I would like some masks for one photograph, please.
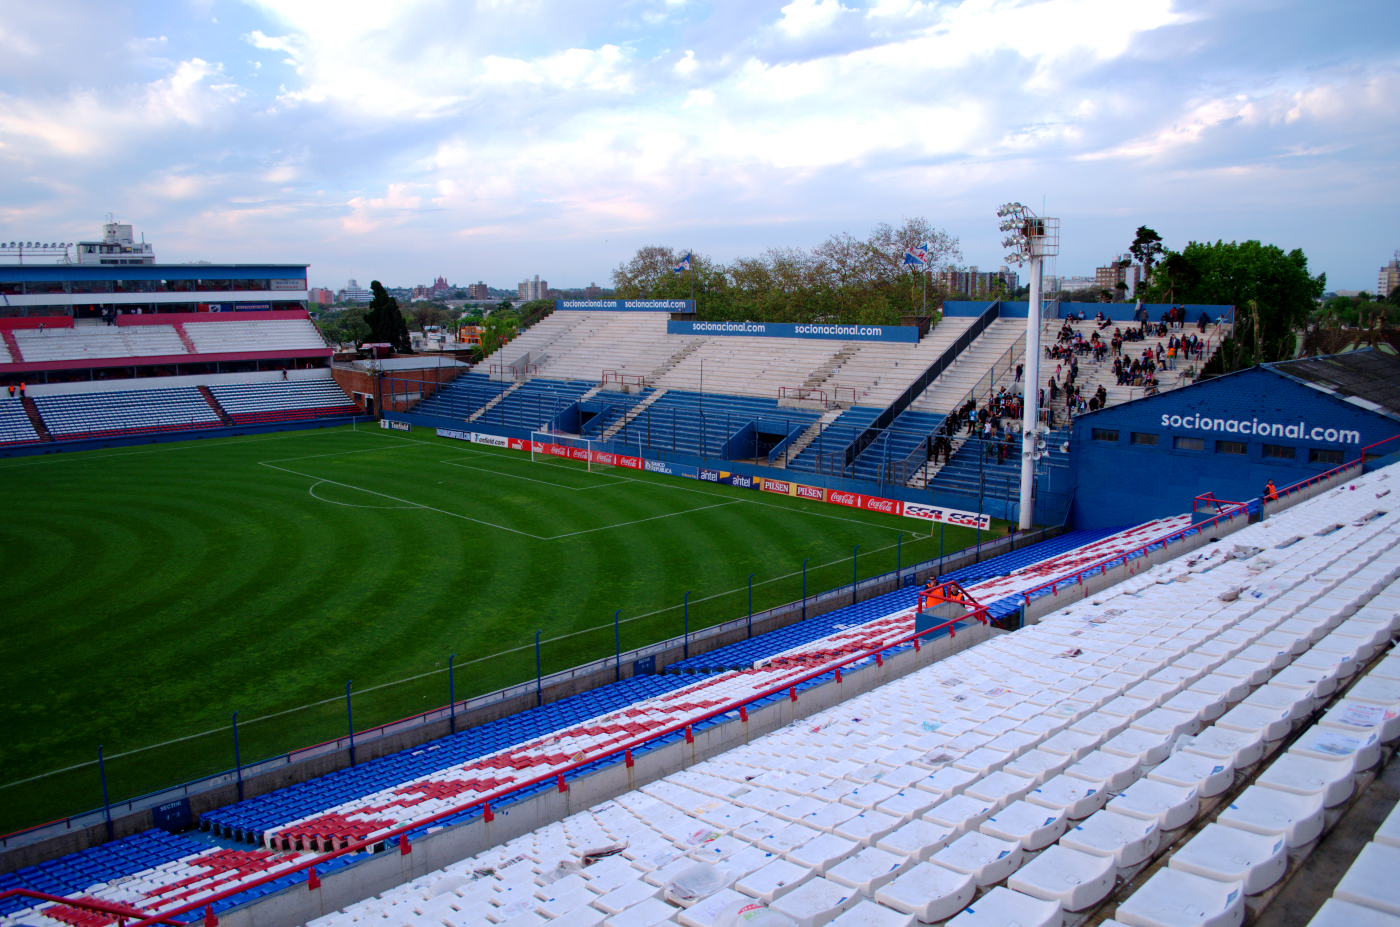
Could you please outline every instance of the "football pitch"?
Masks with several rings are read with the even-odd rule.
[[[120,448],[0,461],[0,545],[5,605],[0,624],[0,833],[102,806],[96,749],[104,746],[108,787],[114,801],[233,767],[232,714],[237,710],[243,764],[342,735],[346,729],[345,686],[350,680],[356,729],[447,704],[447,658],[455,653],[455,694],[459,700],[534,678],[537,629],[545,675],[614,653],[614,610],[621,609],[622,651],[682,634],[684,593],[688,593],[691,632],[746,614],[751,572],[754,611],[801,598],[804,559],[809,595],[851,582],[855,544],[861,578],[894,569],[899,543],[906,566],[975,543],[971,528],[933,530],[911,519],[630,470],[600,468],[430,436],[345,428]]]

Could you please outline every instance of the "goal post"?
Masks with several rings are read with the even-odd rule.
[[[574,435],[545,430],[530,432],[530,452],[532,462],[566,460],[582,463],[585,470],[593,471],[594,442],[589,439]]]

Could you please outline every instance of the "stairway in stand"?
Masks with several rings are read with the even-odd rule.
[[[206,402],[219,418],[224,425],[231,427],[236,424],[215,398],[207,386],[201,385],[197,387]],[[187,337],[182,334],[182,337]]]
[[[39,437],[41,442],[55,442],[54,438],[50,433],[37,408],[32,398],[25,397],[21,399],[22,407]]]

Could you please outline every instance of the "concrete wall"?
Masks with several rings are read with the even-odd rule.
[[[885,661],[883,666],[869,665],[843,675],[842,683],[830,682],[801,692],[796,702],[783,699],[750,713],[748,722],[735,719],[696,733],[693,745],[678,741],[637,757],[633,769],[619,764],[570,782],[567,793],[551,790],[497,812],[494,821],[477,820],[431,833],[413,843],[406,856],[395,849],[367,856],[356,865],[323,877],[320,888],[311,891],[302,883],[220,915],[221,927],[293,927],[383,892],[712,757],[806,717],[846,701],[987,639],[987,627],[976,625],[950,638],[943,638],[917,651],[908,650]]]
[[[1331,462],[1309,463],[1309,450],[1342,451],[1346,460],[1358,459],[1361,447],[1400,433],[1400,423],[1261,368],[1255,368],[1076,417],[1069,461],[1078,482],[1071,518],[1076,527],[1089,528],[1144,521],[1190,510],[1194,497],[1212,491],[1218,498],[1241,501],[1260,497],[1267,479],[1282,488],[1338,466]],[[1213,419],[1303,426],[1302,437],[1254,435],[1170,425],[1171,417],[1194,418]],[[1361,441],[1349,443],[1312,439],[1313,427],[1356,430]],[[1264,444],[1295,448],[1294,460],[1263,456]],[[1220,441],[1245,442],[1248,453],[1239,455],[1217,452]],[[1201,451],[1174,447],[1175,438],[1202,439]],[[1133,433],[1157,435],[1157,446],[1133,445]],[[1105,432],[1117,432],[1116,440],[1102,440]]]

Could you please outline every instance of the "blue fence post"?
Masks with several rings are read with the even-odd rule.
[[[752,639],[752,619],[753,615],[752,598],[752,583],[755,573],[750,573],[748,577],[748,613],[747,634],[748,638]]]
[[[103,795],[104,813],[107,835],[109,841],[114,839],[113,825],[111,818],[107,783],[105,775],[105,762],[103,756],[103,745],[98,746],[98,761]]]
[[[852,604],[856,604],[856,590],[858,579],[858,550],[860,545],[856,544],[853,549],[853,583]]]
[[[806,600],[807,596],[807,566],[810,558],[803,559],[802,574],[802,619],[805,620],[807,616]]]
[[[683,605],[684,633],[684,658],[688,660],[688,597],[692,592],[688,591],[684,594]]]
[[[351,687],[354,680],[348,680],[345,687],[346,698],[347,718],[349,734],[349,754],[351,766],[355,765],[354,730],[353,723],[353,717],[351,703]]]
[[[537,670],[537,707],[542,707],[542,670],[539,638],[542,631],[538,630],[535,633],[535,651]]]
[[[241,773],[241,763],[238,736],[237,723],[238,711],[234,711],[232,715],[232,725],[233,743],[235,755],[237,786],[237,792],[240,802],[244,796],[243,783]]]
[[[620,608],[615,611],[615,655],[616,677],[617,682],[621,680],[620,667]]]
[[[449,656],[448,667],[449,695],[450,732],[455,734],[455,697],[454,674],[454,667],[455,653]]]

